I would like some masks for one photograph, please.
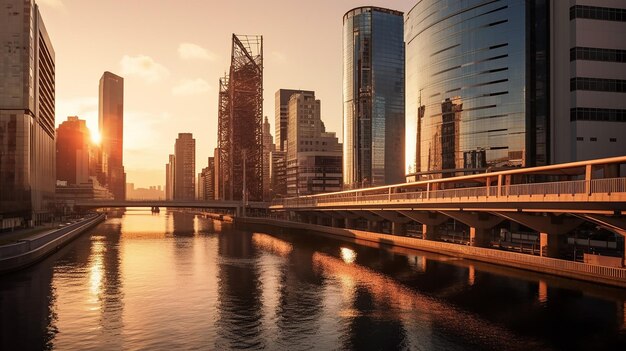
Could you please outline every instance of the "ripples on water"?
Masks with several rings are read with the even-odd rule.
[[[432,350],[489,349],[623,349],[626,338],[625,291],[403,249],[381,249],[368,242],[349,243],[297,232],[279,235],[234,230],[231,226],[185,213],[164,211],[157,215],[144,211],[129,211],[109,220],[36,266],[0,278],[0,350],[47,349],[274,349],[297,350],[324,349],[409,349]]]

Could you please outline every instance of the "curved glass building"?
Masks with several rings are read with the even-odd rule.
[[[404,141],[405,129],[403,12],[375,7],[359,7],[347,12],[343,18],[343,85],[344,185],[348,188],[398,183],[404,181],[405,172]]]
[[[406,102],[407,173],[431,177],[443,177],[484,170],[489,167],[511,167],[540,165],[548,163],[547,136],[549,103],[548,55],[549,29],[547,23],[547,1],[504,0],[498,1],[468,0],[463,1],[422,0],[417,3],[405,18],[406,65]]]

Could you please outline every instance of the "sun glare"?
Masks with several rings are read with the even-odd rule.
[[[97,131],[91,130],[91,139],[93,143],[99,145],[101,142],[101,136],[99,132]]]

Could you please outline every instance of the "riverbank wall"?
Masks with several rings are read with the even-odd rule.
[[[417,238],[370,232],[352,229],[339,228],[267,218],[245,217],[234,217],[234,224],[246,227],[266,227],[279,230],[290,229],[304,230],[313,234],[320,234],[348,241],[362,240],[374,243],[380,247],[389,246],[395,246],[412,249],[431,252],[504,266],[580,280],[626,288],[626,269],[622,268],[608,267],[518,253],[493,249],[476,247],[421,239]]]
[[[91,229],[106,219],[104,214],[98,214],[78,222],[57,229],[34,235],[24,239],[19,240],[14,243],[0,246],[0,274],[18,270],[29,266],[43,259],[56,251],[83,233]]]

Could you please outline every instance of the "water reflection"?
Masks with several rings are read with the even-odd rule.
[[[520,348],[591,349],[622,349],[626,340],[624,290],[611,288],[422,252],[370,243],[355,243],[308,235],[298,232],[275,234],[235,230],[231,224],[224,224],[189,213],[161,211],[159,215],[128,210],[122,217],[109,220],[36,266],[0,278],[0,349],[230,349],[234,348],[301,349],[512,349]]]
[[[218,243],[219,261],[218,284],[219,288],[218,307],[219,317],[217,321],[218,336],[215,342],[216,349],[248,348],[261,348],[265,346],[265,341],[261,336],[262,331],[261,314],[262,308],[259,275],[254,258],[255,248],[250,234],[237,231],[233,231],[225,235],[219,236]]]

